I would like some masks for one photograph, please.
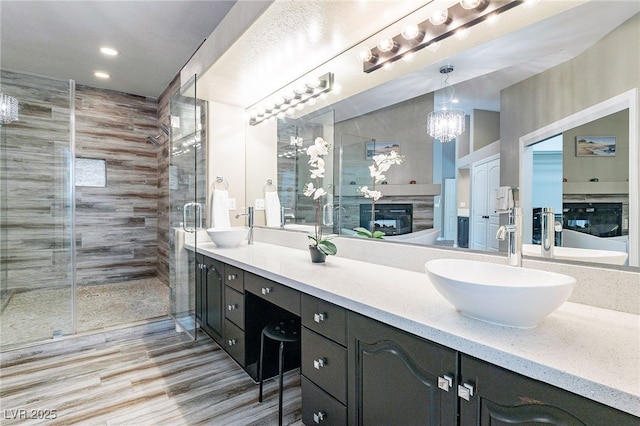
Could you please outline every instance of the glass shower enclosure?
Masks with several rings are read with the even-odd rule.
[[[0,291],[1,308],[0,315],[2,349],[76,332],[74,298],[75,293],[74,199],[74,107],[75,83],[71,80],[59,80],[2,70],[0,90],[18,101],[18,120],[10,122],[3,117],[0,123]]]
[[[206,198],[206,102],[196,97],[196,80],[195,76],[170,99],[170,138],[169,193],[170,257],[169,261],[171,297],[170,304],[171,314],[176,323],[176,327],[195,338],[197,326],[195,315],[195,282],[196,266],[192,248],[197,246],[199,239],[207,236],[201,232],[206,220],[205,214]]]

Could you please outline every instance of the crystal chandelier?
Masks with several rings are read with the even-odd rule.
[[[18,100],[14,97],[7,95],[4,93],[0,93],[0,124],[7,124],[18,120]]]
[[[427,131],[430,136],[438,140],[442,143],[446,143],[452,141],[465,131],[465,114],[463,110],[459,109],[451,108],[450,105],[452,103],[454,90],[448,83],[448,74],[454,70],[453,66],[449,65],[440,68],[440,73],[447,75],[445,82],[446,87],[452,91],[448,102],[439,110],[430,112],[427,117]]]

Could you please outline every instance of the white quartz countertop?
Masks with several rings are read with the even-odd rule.
[[[564,389],[640,417],[640,316],[632,314],[567,302],[532,329],[519,329],[495,325],[468,318],[460,314],[438,293],[426,274],[333,256],[328,257],[325,264],[311,264],[308,251],[257,242],[252,245],[220,249],[210,242],[198,244],[198,252],[367,316],[421,337],[518,373]],[[193,250],[193,245],[186,244],[187,248]]]

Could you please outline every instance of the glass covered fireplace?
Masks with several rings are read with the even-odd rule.
[[[375,204],[375,226],[374,231],[381,231],[386,235],[400,235],[412,232],[413,218],[413,204]],[[371,204],[360,204],[360,226],[371,231]]]
[[[602,237],[622,236],[622,203],[563,203],[563,228]]]

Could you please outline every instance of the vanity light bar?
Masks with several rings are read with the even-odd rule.
[[[364,73],[370,73],[400,59],[404,56],[415,52],[451,36],[458,31],[469,28],[491,17],[524,3],[520,0],[463,0],[444,11],[436,12],[437,16],[433,16],[417,25],[417,31],[413,30],[414,38],[409,38],[405,31],[388,40],[381,46],[377,46],[360,54],[363,61],[363,69]],[[393,47],[388,49],[389,45]]]
[[[334,74],[329,72],[312,81],[294,88],[290,87],[282,90],[263,101],[250,109],[249,113],[250,117],[249,125],[255,125],[272,117],[279,116],[283,117],[287,114],[292,115],[296,109],[302,109],[305,103],[313,104],[319,96],[332,91],[334,80]]]

